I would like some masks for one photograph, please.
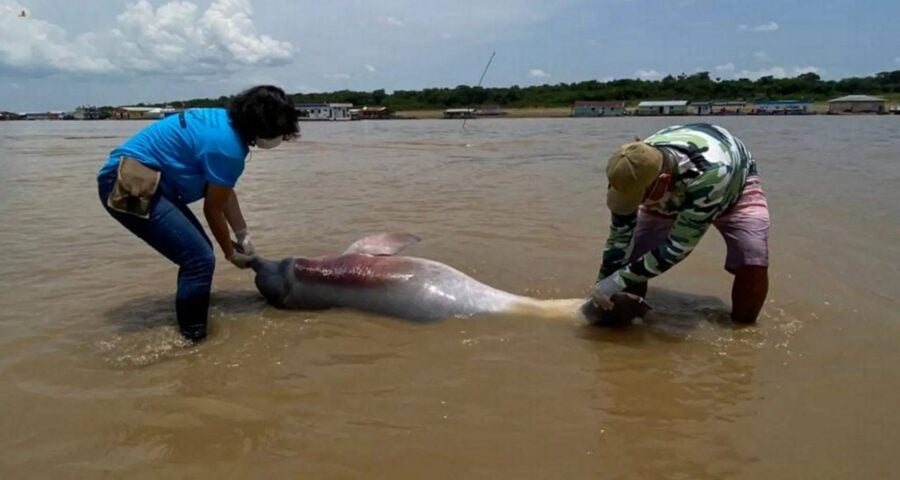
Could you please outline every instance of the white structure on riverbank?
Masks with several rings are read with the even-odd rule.
[[[687,114],[688,100],[666,100],[664,101],[641,101],[638,105],[635,112],[636,115],[644,116],[665,115],[683,115]]]
[[[351,115],[352,103],[318,103],[314,104],[296,104],[295,107],[299,115],[298,120],[326,120],[330,121],[351,120]]]

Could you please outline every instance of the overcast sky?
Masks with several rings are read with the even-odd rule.
[[[275,83],[291,93],[340,90],[413,89],[475,85],[492,51],[498,52],[484,80],[484,86],[530,85],[621,78],[649,78],[705,70],[720,78],[787,76],[813,71],[825,78],[839,78],[900,69],[900,0],[318,0],[81,0],[0,0],[0,111],[70,110],[80,104],[117,105],[227,95],[258,83]]]

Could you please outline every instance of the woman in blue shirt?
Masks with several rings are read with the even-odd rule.
[[[255,253],[234,188],[243,171],[249,147],[271,148],[298,135],[297,113],[284,91],[277,87],[264,85],[251,88],[235,96],[229,108],[191,109],[156,122],[142,130],[114,150],[98,174],[98,190],[101,202],[113,218],[179,267],[176,300],[176,314],[181,335],[195,342],[206,338],[209,300],[215,260],[212,244],[200,224],[187,205],[202,198],[204,215],[216,241],[229,261],[239,268],[247,268]],[[241,251],[233,247],[228,228],[234,233]]]

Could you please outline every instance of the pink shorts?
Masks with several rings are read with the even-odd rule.
[[[748,178],[737,204],[715,220],[714,225],[723,236],[727,249],[725,269],[732,273],[740,266],[768,266],[768,234],[770,222],[767,201],[758,176]],[[630,260],[633,261],[653,249],[666,240],[674,222],[674,218],[665,217],[648,211],[642,207],[638,215],[638,222],[634,236],[635,245]]]

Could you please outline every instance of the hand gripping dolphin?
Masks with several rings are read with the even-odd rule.
[[[307,310],[341,307],[417,321],[428,321],[485,314],[517,314],[559,319],[572,318],[595,322],[603,315],[586,299],[541,300],[517,295],[488,286],[445,264],[428,259],[396,255],[408,246],[420,241],[419,237],[406,233],[383,233],[365,237],[355,242],[343,254],[321,256],[312,258],[290,257],[280,261],[271,261],[258,257],[250,263],[256,274],[255,285],[269,303],[278,308]],[[606,316],[629,320],[645,313],[650,308],[641,298],[627,294],[618,294],[613,299],[617,307]]]

